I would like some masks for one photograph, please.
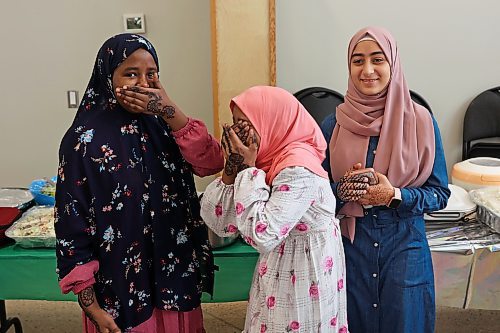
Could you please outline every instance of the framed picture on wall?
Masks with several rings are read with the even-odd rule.
[[[124,14],[123,17],[124,31],[130,33],[144,33],[146,32],[145,25],[145,19],[144,14],[140,13],[141,14]]]

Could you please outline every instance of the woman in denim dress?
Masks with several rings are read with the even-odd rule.
[[[337,198],[337,212],[340,219],[346,258],[349,328],[351,333],[388,332],[428,333],[434,331],[435,315],[434,281],[431,254],[426,238],[423,213],[444,209],[450,194],[444,154],[438,126],[430,111],[412,101],[400,63],[398,48],[391,34],[382,28],[368,27],[357,32],[350,41],[348,52],[349,79],[345,102],[337,107],[336,112],[325,119],[321,127],[329,146],[327,158],[323,164],[331,176],[333,190]],[[355,171],[373,167],[377,184],[369,185],[369,177],[361,176]]]

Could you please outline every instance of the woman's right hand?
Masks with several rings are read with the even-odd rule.
[[[117,325],[112,317],[107,312],[100,308],[97,310],[92,312],[91,317],[87,313],[87,316],[93,323],[99,333],[121,333],[121,331]]]
[[[337,189],[337,195],[340,200],[344,202],[354,201],[358,201],[361,197],[365,195],[369,186],[369,179],[365,176],[357,174],[352,174],[353,171],[361,168],[361,163],[356,163],[353,167],[346,172],[343,177],[342,176],[338,182]]]
[[[250,127],[250,125],[247,121],[243,120],[239,120],[239,121],[231,126],[231,127],[238,137],[243,144],[248,145],[248,139]]]
[[[255,166],[256,157],[259,143],[254,131],[252,128],[248,129],[248,124],[240,124],[239,129],[225,124],[223,128],[221,143],[226,161],[222,179],[225,184],[233,184],[237,174],[244,169]],[[240,137],[246,138],[246,142],[241,141]],[[237,135],[235,129],[239,131]]]
[[[84,289],[78,295],[78,302],[85,314],[94,325],[99,333],[121,333],[120,328],[116,324],[113,318],[105,311],[100,307],[96,300],[95,293],[92,286]]]

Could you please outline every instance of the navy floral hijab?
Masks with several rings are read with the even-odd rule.
[[[60,280],[77,266],[95,260],[99,261],[100,266],[94,287],[100,306],[113,316],[118,326],[123,330],[133,328],[149,318],[154,307],[167,310],[188,311],[200,306],[202,290],[210,292],[213,285],[213,260],[207,236],[207,230],[199,215],[200,209],[190,165],[184,160],[167,124],[161,118],[151,115],[129,113],[118,104],[112,88],[112,73],[126,58],[139,48],[147,50],[158,64],[158,59],[152,44],[143,37],[130,34],[121,34],[108,39],[99,50],[90,81],[73,123],[64,136],[60,145],[58,179],[56,194],[56,222],[58,273]]]

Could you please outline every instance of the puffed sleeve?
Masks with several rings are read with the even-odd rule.
[[[221,171],[224,165],[224,159],[222,149],[218,141],[213,136],[209,134],[205,125],[202,121],[188,117],[188,123],[181,129],[172,133],[178,145],[183,156],[187,162],[192,165],[194,174],[201,177],[215,174]]]

